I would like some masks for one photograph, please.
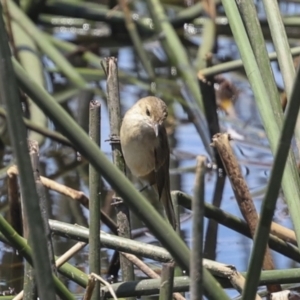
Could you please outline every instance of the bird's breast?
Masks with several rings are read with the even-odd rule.
[[[135,176],[140,177],[147,175],[155,169],[155,163],[154,150],[158,142],[153,129],[144,123],[142,126],[140,122],[130,122],[130,126],[126,126],[126,121],[124,119],[120,134],[121,145],[125,161],[128,167]]]

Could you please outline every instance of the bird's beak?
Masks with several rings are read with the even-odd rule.
[[[155,134],[155,136],[158,137],[159,129],[159,125],[160,124],[156,123],[152,125],[154,126],[153,127]]]

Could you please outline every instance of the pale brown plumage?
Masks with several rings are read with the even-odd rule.
[[[154,186],[158,193],[159,197],[163,204],[169,221],[175,230],[176,226],[176,219],[170,193],[169,162],[170,152],[166,130],[163,123],[167,116],[167,106],[162,100],[156,97],[149,96],[141,99],[131,108],[126,113],[123,120],[120,132],[120,137],[121,145],[125,161],[128,167],[135,176],[149,184]]]

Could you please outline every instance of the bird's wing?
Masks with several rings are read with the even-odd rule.
[[[155,159],[155,177],[159,195],[160,198],[166,182],[170,178],[166,178],[169,173],[169,156],[170,154],[168,140],[166,130],[163,124],[159,127],[159,132],[158,136],[159,142],[154,151]]]

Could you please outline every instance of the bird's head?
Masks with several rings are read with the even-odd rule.
[[[159,133],[159,127],[162,125],[168,114],[167,107],[165,103],[160,99],[156,97],[151,96],[140,99],[137,103],[140,111],[140,112],[143,116],[147,125],[151,127],[154,131],[156,136],[157,137]]]

